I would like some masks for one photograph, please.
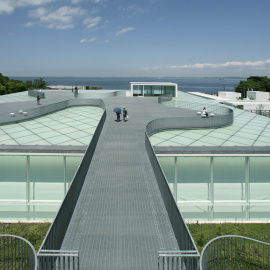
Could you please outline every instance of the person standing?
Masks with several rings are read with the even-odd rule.
[[[40,99],[41,99],[39,95],[37,95],[37,105],[40,105]]]
[[[124,105],[122,112],[123,110],[123,119],[126,123],[128,117],[128,113]]]

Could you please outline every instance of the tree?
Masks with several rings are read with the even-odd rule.
[[[0,95],[5,95],[6,94],[6,90],[5,86],[0,84]]]
[[[47,87],[47,83],[43,80],[44,79],[40,77],[39,79],[35,79],[33,84],[34,88],[43,89],[45,89]]]
[[[9,80],[9,78],[2,75],[2,73],[0,73],[0,85],[5,85]]]
[[[242,94],[242,98],[245,98],[246,96],[246,91],[254,89],[252,90],[257,91],[261,91],[270,92],[270,79],[266,76],[262,77],[258,76],[251,76],[245,81],[240,81],[236,88],[235,87],[235,92],[239,92]]]
[[[42,89],[47,88],[47,83],[42,79],[44,78],[35,79],[33,83],[33,81],[29,81],[25,82],[18,80],[14,80],[4,76],[0,72],[0,95],[19,92],[28,90],[29,89]]]
[[[27,89],[33,89],[34,88],[33,83],[31,80],[29,80],[25,82],[25,83],[27,87]]]
[[[17,80],[9,80],[5,86],[6,86],[6,93],[13,93],[25,91],[27,90],[26,84],[24,82]]]

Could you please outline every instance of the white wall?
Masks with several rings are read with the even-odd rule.
[[[229,92],[219,91],[218,94],[219,97],[222,98],[227,99],[236,100],[236,99],[241,97],[241,93],[235,92]]]
[[[247,91],[247,97],[248,97],[252,100],[265,100],[265,101],[269,100],[269,92],[257,91]]]

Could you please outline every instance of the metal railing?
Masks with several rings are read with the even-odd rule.
[[[38,253],[43,250],[59,250],[61,246],[62,242],[71,218],[76,204],[87,173],[101,132],[104,123],[106,118],[106,112],[105,110],[98,125],[90,143],[87,149],[83,159],[74,177],[69,189],[51,226],[46,236]]]
[[[216,115],[215,117],[211,117],[203,119],[202,118],[197,116],[191,117],[174,117],[162,118],[154,120],[153,120],[148,124],[146,128],[147,130],[147,134],[150,136],[158,132],[160,132],[164,130],[179,129],[196,129],[215,128],[228,126],[232,124],[233,122],[233,112],[232,110],[231,114],[225,115]]]
[[[165,252],[159,252],[158,259],[158,270],[182,270],[189,269],[198,270],[199,268],[199,257],[200,255],[195,251],[167,251]]]
[[[18,236],[12,235],[0,235],[0,270],[10,270],[14,269],[27,270],[37,270],[37,257],[36,252],[34,248],[30,242],[23,238]]]
[[[270,118],[270,110],[262,110],[258,109],[260,110],[256,109],[258,110],[244,110],[252,113],[256,113],[256,114],[264,116]]]
[[[54,250],[41,250],[37,256],[38,258],[38,269],[43,270],[64,269],[62,270],[68,269],[79,270],[79,255],[78,251],[74,251]]]
[[[173,100],[172,99],[172,95],[162,95],[158,96],[158,103],[162,104],[164,102]]]
[[[164,130],[177,129],[187,129],[210,128],[214,128],[228,126],[233,123],[234,115],[234,111],[231,109],[220,105],[212,104],[207,104],[207,109],[208,113],[214,113],[215,115],[214,117],[210,117],[206,119],[201,119],[203,118],[197,116],[197,111],[202,111],[203,107],[203,103],[189,102],[178,100],[174,100],[179,103],[177,107],[193,110],[190,112],[194,111],[194,116],[188,117],[176,117],[162,118],[151,121],[146,127],[146,131],[149,137],[153,134]],[[171,99],[171,96],[160,96],[158,100],[161,104]]]
[[[167,100],[168,101],[172,101],[167,105],[170,106],[177,107],[186,109],[190,109],[196,111],[202,111],[205,106],[208,113],[213,113],[221,115],[229,115],[232,113],[232,109],[229,108],[225,106],[223,106],[219,104],[214,103],[210,103],[209,101],[204,102],[206,103],[200,102],[192,102],[179,99],[173,99],[168,96],[160,96],[158,100],[159,103],[162,104],[166,105]]]
[[[75,207],[82,187],[92,159],[97,143],[105,121],[106,117],[106,110],[105,110],[98,125],[81,163],[76,173],[68,191],[63,201],[54,221],[51,226],[38,252],[38,256],[39,262],[41,265],[45,260],[47,264],[51,264],[55,265],[55,262],[59,256],[65,263],[68,258],[64,258],[72,256],[66,252],[58,249],[60,249],[67,229]],[[78,270],[77,264],[70,264],[70,269]],[[78,257],[78,255],[75,256],[76,251],[71,251],[75,257]],[[59,254],[56,254],[56,250],[58,250]]]
[[[200,263],[200,270],[219,269],[270,269],[270,243],[260,241],[250,238],[242,236],[230,235],[226,235],[215,238],[208,242],[204,248],[201,254]]]
[[[37,97],[39,94],[40,98],[44,99],[45,97],[45,93],[43,91],[39,90],[35,89],[37,90],[28,90],[28,95],[30,96]]]
[[[168,251],[159,252],[158,259],[158,264],[159,270],[190,269],[199,269],[199,260],[200,256],[196,246],[173,196],[163,171],[157,159],[151,144],[149,140],[149,136],[162,130],[177,129],[188,129],[207,128],[220,127],[230,125],[233,123],[233,110],[228,108],[217,105],[211,105],[207,104],[207,111],[215,113],[215,117],[211,117],[205,121],[198,117],[196,111],[192,117],[173,117],[157,119],[152,121],[146,126],[145,141],[147,152],[153,168],[166,209],[172,225],[173,230],[179,246],[180,250],[172,252]],[[180,101],[177,107],[194,110],[195,111],[202,110],[202,103],[197,103]],[[165,96],[159,96],[159,104],[171,100],[171,97]]]
[[[54,112],[65,109],[69,107],[80,106],[96,106],[101,108],[105,111],[105,104],[103,100],[99,99],[72,99],[68,100],[62,101],[47,105],[44,105],[28,109],[24,107],[24,110],[19,110],[22,108],[18,107],[18,111],[13,111],[14,115],[14,117],[10,117],[10,113],[4,114],[3,112],[0,116],[0,124],[5,124],[23,121],[32,119]],[[20,111],[24,111],[21,114]],[[27,112],[26,114],[24,113]]]
[[[158,161],[148,137],[147,130],[145,136],[145,144],[146,148],[153,170],[155,174],[161,195],[166,209],[172,226],[173,231],[179,247],[182,256],[180,256],[171,252],[165,251],[160,252],[158,261],[159,269],[173,270],[175,268],[166,268],[169,267],[173,267],[170,265],[174,265],[176,258],[181,257],[181,264],[186,266],[183,268],[177,268],[182,269],[191,270],[196,269],[199,264],[199,253],[193,239],[185,222],[174,198],[163,171]],[[173,263],[168,266],[168,262],[173,262]],[[192,252],[192,258],[191,260],[190,252]],[[166,260],[161,258],[165,258],[166,256]]]

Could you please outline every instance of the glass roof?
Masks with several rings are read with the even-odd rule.
[[[33,119],[35,120],[24,121],[19,123],[0,126],[0,144],[3,145],[70,145],[74,146],[83,145],[89,145],[90,142],[102,115],[103,111],[101,108],[92,106],[81,106],[77,107],[73,107],[69,108],[44,116]]]
[[[234,111],[234,123],[230,126],[221,128],[197,130],[174,130],[159,132],[150,137],[151,144],[155,146],[270,146],[270,119],[266,117],[231,107]],[[179,92],[178,98],[166,103],[167,106],[178,106],[177,101],[178,100],[203,103],[203,106],[207,106],[207,104],[218,104],[214,101],[186,93]]]
[[[25,92],[20,92],[11,94],[3,95],[0,96],[0,103],[14,102],[31,101],[36,99],[35,97],[29,96],[27,91],[23,91]]]
[[[14,102],[31,101],[36,100],[36,97],[33,97],[28,95],[28,91],[22,91],[24,92],[12,93],[14,94],[1,95],[0,98],[0,104],[3,103]],[[80,98],[101,98],[108,97],[108,94],[110,94],[118,90],[79,90]],[[43,90],[41,91],[45,93],[45,96],[51,92],[57,93],[61,93],[61,91],[67,92],[71,94],[71,90]]]
[[[62,111],[28,121],[15,124],[0,126],[0,144],[15,145],[88,145],[103,112],[103,110],[97,107],[81,106],[83,107],[69,108]],[[266,117],[231,107],[234,111],[234,122],[231,126],[221,128],[197,130],[170,130],[157,133],[150,137],[151,145],[160,146],[270,146],[270,119]],[[178,98],[175,98],[171,101],[165,103],[164,105],[178,107],[178,100],[190,102],[203,103],[203,106],[217,104],[215,100],[208,99],[188,93],[178,92]],[[0,96],[0,103],[22,101],[27,101],[35,99],[34,97],[29,97],[27,91],[25,92]],[[109,91],[100,91],[79,90],[84,94],[83,98],[95,97],[97,98],[101,97]],[[89,115],[91,115],[91,121],[89,121]]]

